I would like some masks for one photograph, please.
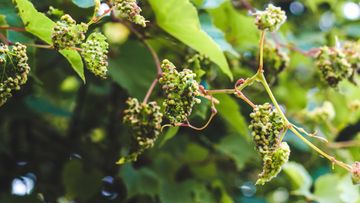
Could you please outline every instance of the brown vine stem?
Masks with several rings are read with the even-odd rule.
[[[156,52],[153,48],[146,40],[143,35],[139,32],[130,24],[114,16],[113,12],[111,16],[112,16],[113,21],[124,24],[144,45],[149,51],[155,63],[157,72],[156,78],[153,81],[146,94],[144,98],[143,103],[147,103],[152,93],[162,74],[161,65],[161,63],[159,57]]]
[[[355,147],[360,147],[360,141],[355,140],[351,140],[351,141],[338,142],[334,142],[328,143],[328,147],[333,148],[340,148]]]
[[[235,93],[236,96],[244,101],[248,104],[253,108],[257,107],[256,106],[253,102],[246,97],[242,92],[238,91]]]
[[[219,94],[231,94],[235,93],[236,90],[234,89],[218,89],[216,90],[206,90],[206,93],[210,95]]]
[[[6,38],[6,36],[1,33],[0,34],[0,39],[4,44],[8,45],[12,45],[13,43]]]
[[[11,30],[19,32],[26,32],[25,28],[16,27],[6,26],[0,26],[0,29],[5,30]]]

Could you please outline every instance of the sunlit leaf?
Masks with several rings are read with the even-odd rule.
[[[237,132],[247,140],[249,139],[249,135],[248,126],[246,121],[240,111],[240,108],[238,104],[235,99],[229,96],[230,95],[220,94],[222,95],[217,95],[216,97],[220,102],[220,104],[216,106],[217,109],[221,117],[229,124],[231,128],[235,129],[236,131]]]
[[[121,86],[127,90],[130,96],[142,99],[145,95],[152,82],[156,76],[156,67],[151,55],[145,47],[141,43],[133,41],[129,41],[122,46],[119,50],[120,52],[116,58],[110,58],[110,66],[113,67],[109,69],[109,74],[112,79]],[[138,59],[141,58],[141,60]]]
[[[253,17],[242,14],[235,10],[232,5],[230,1],[223,3],[220,7],[213,9],[207,9],[215,25],[225,33],[227,40],[231,44],[235,47],[239,47],[241,49],[246,49],[252,47],[258,43],[259,37],[259,32],[255,25]]]
[[[249,145],[247,141],[237,134],[232,134],[234,135],[229,135],[223,138],[220,142],[216,147],[219,150],[234,160],[236,165],[238,169],[242,169],[250,158],[255,155],[255,152],[253,148]]]
[[[232,79],[233,77],[225,57],[221,49],[212,38],[208,35],[201,29],[197,11],[195,7],[187,0],[149,0],[149,4],[150,3],[155,13],[157,22],[161,28],[182,42],[201,53],[207,55],[209,59],[216,63],[224,73]]]
[[[312,181],[311,177],[304,167],[301,165],[297,163],[293,162],[288,162],[283,166],[283,170],[284,172],[289,178],[291,180],[293,191],[292,193],[298,195],[302,195],[306,197],[311,197],[311,194],[310,189],[312,185]]]
[[[54,27],[55,23],[52,21],[42,13],[38,12],[31,2],[27,0],[13,0],[16,4],[21,18],[25,26],[26,31],[38,37],[48,44],[52,45],[51,35]],[[80,55],[77,51],[71,50],[63,50],[59,52],[70,62],[71,66],[80,77],[85,82],[84,69],[82,59]]]

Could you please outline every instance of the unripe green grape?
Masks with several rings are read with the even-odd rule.
[[[256,183],[256,184],[263,185],[271,180],[276,177],[281,170],[283,165],[288,161],[290,153],[290,149],[287,143],[286,142],[282,142],[273,152],[265,154],[263,158],[263,170],[261,174],[259,174],[259,177]]]
[[[6,45],[0,43],[0,73],[5,74],[1,76],[0,87],[0,107],[12,96],[12,91],[16,90],[20,90],[21,86],[27,82],[29,71],[30,73],[30,68],[27,62],[28,58],[26,52],[26,46],[19,43],[14,43],[16,44],[10,47],[10,48]]]
[[[66,14],[67,15],[63,15],[59,21],[57,21],[52,33],[52,40],[54,48],[58,50],[74,47],[82,42],[85,38],[85,34],[88,30],[88,26],[87,25],[83,23],[79,24],[76,24],[76,22],[70,15]]]
[[[107,58],[108,50],[109,46],[106,40],[106,38],[103,34],[96,32],[94,33],[93,33],[87,38],[86,42],[81,44],[81,54],[84,59],[87,68],[94,74],[99,77],[104,79],[107,77],[108,57]]]
[[[138,5],[137,6],[136,0],[116,0],[114,1],[115,7],[120,13],[120,16],[134,23],[143,26],[141,27],[146,27],[146,21],[144,17],[140,14],[142,10],[141,9]]]
[[[279,73],[280,73],[289,66],[290,59],[287,53],[282,51],[280,48],[276,46],[271,43],[266,43],[265,42],[263,51],[264,61],[264,69],[268,81],[274,81]]]
[[[332,120],[336,115],[336,113],[334,107],[332,103],[328,101],[325,101],[322,106],[316,108],[309,112],[307,112],[306,116],[313,121],[317,123],[322,122],[326,122]]]
[[[177,71],[175,66],[168,60],[164,60],[161,67],[163,72],[159,82],[162,86],[162,88],[165,92],[166,98],[163,104],[165,108],[165,115],[169,120],[172,125],[184,122],[191,113],[194,105],[200,103],[200,99],[195,98],[200,95],[199,89],[199,85],[196,81],[196,75],[192,71],[188,69],[184,69],[180,72]]]
[[[343,51],[346,56],[347,61],[350,63],[352,69],[352,73],[349,77],[348,79],[355,84],[356,84],[355,77],[360,70],[360,41],[346,41],[343,46]]]
[[[254,14],[256,18],[255,19],[255,23],[257,26],[259,30],[268,31],[272,32],[277,31],[280,27],[286,20],[287,19],[286,14],[280,7],[277,7],[271,4],[269,4],[265,11],[258,11]]]
[[[251,120],[249,127],[252,132],[253,141],[255,142],[256,150],[263,156],[268,153],[276,149],[280,143],[279,142],[279,138],[280,134],[285,128],[285,124],[282,118],[278,112],[272,108],[271,104],[267,103],[262,105],[258,105],[254,108],[252,113],[250,114]]]
[[[352,72],[351,65],[347,60],[345,55],[340,49],[334,48],[330,49],[329,47],[323,46],[325,47],[321,47],[319,52],[316,57],[316,64],[320,72],[322,79],[326,82],[327,82],[330,87],[337,87],[337,86],[341,80],[347,79],[351,76]]]
[[[133,148],[129,156],[121,158],[118,162],[118,164],[122,164],[126,162],[136,161],[138,156],[142,154],[143,151],[154,146],[155,142],[160,134],[162,119],[163,115],[160,111],[160,107],[158,106],[156,102],[141,103],[135,98],[130,98],[127,100],[128,108],[124,112],[123,122],[130,128],[132,134]]]

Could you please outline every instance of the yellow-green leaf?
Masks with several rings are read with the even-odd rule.
[[[195,7],[191,4],[189,0],[149,0],[149,4],[150,3],[155,13],[157,21],[160,27],[173,36],[185,44],[199,52],[208,56],[213,62],[217,64],[224,73],[229,76],[232,81],[233,77],[227,62],[224,54],[219,45],[205,32],[201,28],[197,11]]]
[[[14,2],[17,6],[19,14],[25,26],[26,31],[38,37],[45,42],[52,45],[51,34],[55,24],[52,20],[47,17],[42,13],[38,12],[31,2],[27,0],[14,0]],[[69,62],[76,73],[80,76],[83,81],[85,81],[84,71],[84,67],[81,56],[77,51],[71,50],[63,50],[59,52],[69,61]]]

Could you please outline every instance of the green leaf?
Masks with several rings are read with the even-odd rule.
[[[207,189],[204,184],[199,183],[194,181],[187,180],[179,183],[173,182],[165,182],[165,180],[162,184],[161,189],[159,196],[162,203],[211,203],[215,202],[215,201],[212,195]]]
[[[240,136],[238,134],[234,134],[225,137],[220,141],[219,145],[216,146],[217,149],[234,160],[237,167],[240,170],[244,167],[246,162],[256,153],[249,143]]]
[[[291,180],[293,191],[292,193],[298,195],[302,195],[309,198],[312,196],[310,190],[312,184],[312,180],[310,175],[309,174],[303,166],[297,163],[293,162],[288,162],[283,166],[283,170],[284,172],[289,178]]]
[[[191,4],[189,0],[149,0],[149,4],[150,3],[155,13],[157,21],[160,27],[173,36],[185,44],[189,46],[199,52],[208,56],[213,62],[217,64],[224,73],[229,76],[232,81],[233,77],[225,57],[221,49],[212,38],[208,35],[201,29],[197,11],[195,7]]]
[[[16,4],[21,18],[25,26],[26,31],[38,37],[45,42],[52,45],[51,34],[55,24],[52,20],[47,17],[42,13],[38,12],[31,2],[27,0],[13,0]],[[72,67],[79,76],[85,82],[84,70],[84,66],[80,55],[77,51],[73,50],[63,50],[59,52],[70,62]]]
[[[186,146],[186,150],[184,154],[184,160],[189,163],[200,162],[204,160],[205,160],[209,153],[207,149],[201,146],[194,143],[190,143]]]
[[[84,171],[83,165],[80,161],[76,160],[72,160],[67,163],[64,168],[62,176],[64,185],[66,190],[66,194],[71,198],[75,198],[84,201],[91,199],[95,195],[96,195],[101,188],[101,180],[102,176],[100,172],[94,169],[87,169],[87,171]]]
[[[167,131],[163,136],[162,135],[159,142],[159,147],[162,147],[164,144],[175,136],[179,130],[179,129],[178,125],[177,127],[170,127]]]
[[[315,183],[315,193],[314,191],[315,199],[320,203],[340,203],[342,202],[339,196],[338,190],[337,189],[337,185],[339,181],[339,177],[336,175],[332,174],[328,174],[320,177],[319,177]]]
[[[128,193],[127,197],[130,198],[136,195],[142,194],[155,195],[159,192],[160,186],[159,180],[158,179],[159,177],[152,171],[147,168],[142,168],[138,170],[135,170],[130,164],[126,164],[121,168],[120,173],[120,175],[122,178],[126,186]]]
[[[5,15],[0,15],[0,26],[7,26],[6,17]],[[5,30],[0,30],[0,33],[4,34],[6,36],[7,35],[7,31]]]
[[[120,47],[119,55],[114,58],[110,58],[110,66],[113,67],[109,69],[109,75],[114,81],[127,90],[129,94],[133,97],[139,98],[143,98],[152,82],[156,76],[156,67],[151,55],[148,51],[143,45],[138,42],[134,41],[127,41],[124,45]]]
[[[216,106],[217,109],[220,115],[232,128],[236,130],[236,132],[243,136],[246,140],[249,140],[249,134],[248,125],[240,111],[240,108],[238,104],[235,99],[234,99],[228,95],[224,94],[220,94],[215,97],[220,101],[220,104]]]
[[[340,178],[337,174],[327,174],[319,177],[315,183],[314,199],[320,203],[356,203],[360,202],[360,185],[353,185],[351,180],[350,175],[345,176]]]
[[[91,7],[95,5],[95,0],[72,0],[73,3],[82,8],[87,8]]]
[[[226,51],[230,53],[236,57],[239,57],[239,55],[235,49],[233,48],[231,44],[230,44],[226,41],[224,33],[220,30],[214,26],[209,15],[207,14],[203,14],[201,15],[200,16],[201,26],[204,31],[215,40],[218,45],[220,46],[223,51]]]
[[[220,7],[213,9],[209,9],[208,11],[215,25],[222,30],[225,34],[228,42],[237,48],[238,47],[241,49],[247,49],[253,47],[258,43],[259,39],[259,32],[255,25],[253,17],[246,16],[239,13],[233,7],[230,1],[223,3]]]

